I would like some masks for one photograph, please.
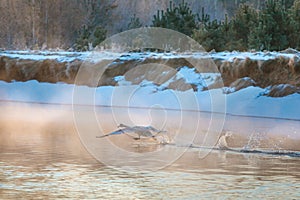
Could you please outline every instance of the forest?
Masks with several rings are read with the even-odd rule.
[[[133,28],[146,27],[160,27],[172,29],[183,33],[191,37],[202,45],[207,51],[216,50],[214,51],[235,50],[243,51],[254,50],[280,50],[290,48],[300,49],[300,0],[265,0],[258,6],[257,1],[235,1],[235,7],[233,12],[228,15],[225,11],[224,17],[220,19],[213,18],[211,10],[208,13],[208,8],[200,5],[199,12],[195,12],[190,1],[169,1],[165,2],[167,6],[156,9],[156,11],[147,13],[150,23],[146,23],[142,16],[135,13],[129,13],[130,17],[127,21],[123,22],[117,32],[111,30],[112,25],[116,23],[121,23],[120,19],[111,20],[115,8],[119,5],[113,1],[105,0],[2,0],[0,3],[1,26],[0,33],[0,48],[5,49],[34,49],[38,50],[53,49],[61,49],[83,51],[90,50],[112,34]],[[234,1],[224,1],[214,1],[227,8],[228,14],[229,12],[229,3]]]
[[[59,48],[66,49],[72,47],[80,30],[84,27],[91,27],[92,25],[101,23],[101,19],[106,17],[103,15],[109,14],[105,1],[93,0],[0,0],[0,11],[1,19],[0,23],[1,27],[0,32],[0,47],[7,49],[40,49]]]

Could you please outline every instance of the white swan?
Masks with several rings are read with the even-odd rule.
[[[219,149],[224,149],[222,150],[229,149],[227,141],[228,138],[232,136],[232,132],[230,131],[226,131],[226,133],[221,136],[218,141],[217,146]]]
[[[117,130],[108,134],[100,136],[96,136],[97,138],[101,138],[106,137],[111,135],[115,135],[122,134],[127,133],[125,134],[133,133],[137,134],[138,137],[134,137],[134,139],[141,139],[141,137],[149,138],[153,138],[156,139],[156,135],[160,133],[167,132],[163,130],[159,130],[151,126],[135,126],[131,127],[123,124],[121,124],[117,126],[119,127],[117,128],[121,128]]]

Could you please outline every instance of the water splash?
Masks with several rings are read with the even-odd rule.
[[[266,135],[268,135],[264,132],[259,132],[255,131],[248,137],[248,141],[247,144],[242,148],[245,150],[252,150],[260,147],[262,143],[262,141],[266,139]]]

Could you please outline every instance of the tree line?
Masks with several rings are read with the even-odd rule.
[[[300,49],[300,0],[266,0],[263,6],[260,10],[255,9],[251,4],[241,4],[235,13],[234,17],[230,18],[226,15],[225,20],[221,21],[216,19],[212,20],[209,14],[206,14],[204,8],[202,8],[202,13],[193,13],[187,2],[183,1],[176,6],[171,0],[169,7],[165,10],[159,10],[153,16],[152,27],[159,27],[171,29],[185,34],[191,37],[200,44],[208,51],[215,50],[215,51],[234,50],[244,51],[249,50],[282,50],[288,48]],[[77,39],[78,50],[86,50],[87,44],[89,43],[95,46],[105,39],[106,31],[101,27],[97,26],[90,29],[85,29],[78,41]],[[128,29],[143,27],[143,25],[134,14],[128,26]]]
[[[65,49],[71,47],[79,36],[83,27],[91,28],[95,24],[103,24],[102,19],[110,14],[109,6],[106,1],[98,0],[0,0],[0,13],[1,17],[0,24],[1,27],[0,32],[0,47],[10,49],[38,49],[61,48]]]
[[[158,10],[153,14],[151,27],[160,27],[172,29],[188,35],[201,44],[207,51],[214,50],[218,51],[231,50],[238,50],[242,51],[254,49],[257,50],[281,50],[290,47],[300,50],[300,0],[266,0],[260,11],[249,4],[241,4],[236,11],[234,16],[230,18],[225,15],[225,20],[211,19],[210,15],[206,13],[203,7],[201,13],[193,13],[189,4],[183,0],[180,4],[174,4],[171,0],[168,8],[165,10]],[[108,1],[98,0],[2,0],[0,3],[0,11],[2,18],[0,22],[1,27],[0,32],[0,41],[1,47],[5,47],[9,49],[38,49],[61,48],[66,49],[71,47],[75,50],[81,51],[90,50],[104,40],[107,36],[107,31],[104,27],[110,26],[104,21],[110,13],[110,9]],[[140,28],[144,26],[136,15],[133,15],[126,29]]]

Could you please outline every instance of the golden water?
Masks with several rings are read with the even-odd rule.
[[[242,199],[300,199],[300,158],[294,157],[258,154],[248,154],[220,151],[211,151],[205,158],[199,158],[199,150],[194,148],[187,149],[181,157],[175,160],[172,164],[154,172],[130,171],[118,170],[104,165],[89,154],[80,140],[74,124],[71,109],[60,106],[30,106],[10,103],[1,106],[0,125],[0,199],[49,199],[60,198],[83,199]],[[267,131],[262,141],[269,138],[269,142],[264,142],[264,146],[275,148],[292,146],[296,151],[299,137],[297,133],[292,135],[294,129],[288,130],[290,136],[282,139],[284,134],[277,133],[271,134],[271,123],[266,120],[263,127],[259,122],[240,119],[240,123],[244,128],[233,127],[236,119],[231,118],[226,122],[225,127],[241,131],[240,135],[235,134],[231,144],[236,147],[247,142],[246,132],[255,124],[261,126],[259,131]],[[183,147],[171,146],[157,148],[161,151],[172,151]],[[103,129],[107,131],[115,130],[115,126],[107,124]],[[116,135],[114,139],[110,139],[117,145],[121,144]],[[129,151],[138,151],[140,147],[130,146]],[[297,128],[297,122],[285,122]],[[108,117],[102,120],[113,125]],[[282,121],[282,127],[287,126]],[[152,152],[156,149],[147,149]]]

